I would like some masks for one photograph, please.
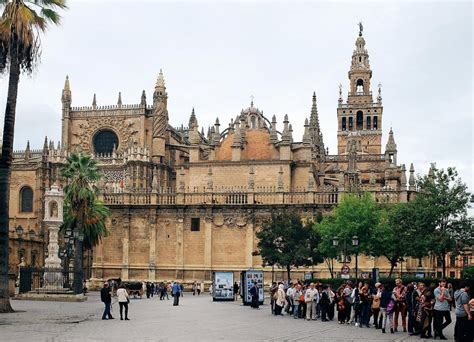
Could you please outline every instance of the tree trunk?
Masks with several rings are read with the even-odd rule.
[[[290,274],[291,266],[289,265],[286,266],[287,270],[287,279],[289,282],[290,278]]]
[[[332,279],[334,278],[334,270],[333,263],[332,265],[333,259],[331,258],[324,258]]]
[[[389,278],[393,277],[392,276],[393,270],[395,268],[396,264],[396,263],[391,262],[391,266],[389,274]]]
[[[9,248],[9,195],[10,185],[11,167],[13,156],[14,129],[17,97],[20,72],[20,67],[17,58],[16,42],[11,42],[10,57],[11,62],[10,66],[8,90],[4,122],[2,150],[0,161],[0,313],[13,312],[10,302],[9,295],[9,279],[8,275],[9,263],[8,246]]]

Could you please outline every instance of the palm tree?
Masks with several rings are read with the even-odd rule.
[[[40,46],[39,33],[44,32],[50,23],[59,24],[60,17],[55,10],[66,8],[65,0],[0,0],[0,5],[3,9],[3,13],[0,19],[0,72],[9,71],[9,80],[4,122],[2,149],[0,159],[0,312],[13,312],[9,301],[8,284],[8,261],[9,225],[9,192],[14,135],[14,130],[18,85],[21,71],[32,73],[40,53]]]
[[[83,244],[83,250],[90,253],[96,245],[98,245],[101,241],[102,237],[107,236],[108,232],[105,223],[105,219],[110,216],[110,210],[100,201],[96,199],[85,215],[85,220],[82,228],[84,237]],[[65,234],[67,230],[73,231],[77,226],[77,221],[75,217],[71,215],[71,212],[67,204],[64,209],[65,214],[64,221],[60,228],[60,233]],[[91,265],[87,263],[86,267],[90,267]]]
[[[61,174],[67,181],[65,188],[65,222],[62,229],[69,227],[78,232],[80,236],[84,237],[84,242],[81,238],[75,239],[74,282],[74,289],[78,294],[82,288],[83,273],[82,262],[83,249],[84,245],[89,249],[100,242],[101,237],[107,234],[104,219],[110,215],[108,208],[103,205],[103,203],[97,200],[98,189],[94,184],[102,177],[95,161],[91,156],[81,153],[77,154],[71,154],[67,159],[66,165],[61,169]]]

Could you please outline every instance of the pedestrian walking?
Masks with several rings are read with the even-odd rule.
[[[104,304],[105,306],[104,311],[102,316],[102,320],[113,319],[114,319],[111,314],[111,290],[109,287],[109,283],[105,282],[100,292],[101,296],[101,300]]]
[[[384,284],[381,295],[380,306],[380,313],[382,316],[382,324],[381,328],[383,333],[387,332],[386,331],[386,327],[387,321],[388,319],[391,333],[394,333],[393,324],[393,315],[394,311],[395,303],[392,290],[388,284]]]
[[[129,295],[123,284],[122,283],[117,291],[118,302],[119,304],[120,319],[123,320],[123,309],[125,309],[125,320],[129,320],[128,315],[128,305],[130,301],[129,296]]]
[[[175,281],[172,287],[172,294],[174,299],[173,306],[178,306],[179,304],[179,299],[181,295],[181,287],[179,283]]]
[[[402,322],[403,331],[407,333],[407,323],[406,325],[407,310],[406,301],[405,303],[406,288],[403,284],[402,279],[396,279],[395,282],[396,285],[393,291],[395,298],[396,307],[395,305],[394,327],[394,331],[397,331],[398,327],[398,322],[399,316],[401,316]]]
[[[195,280],[192,285],[192,292],[193,296],[195,296],[197,291],[197,284]]]
[[[276,316],[278,315],[282,315],[283,317],[282,311],[286,303],[286,295],[284,289],[284,285],[280,283],[278,287],[278,289],[275,295],[275,307],[274,312]]]

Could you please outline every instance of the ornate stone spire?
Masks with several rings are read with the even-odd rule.
[[[312,154],[314,159],[321,159],[325,154],[325,149],[321,131],[320,132],[319,116],[317,106],[317,100],[315,92],[313,92],[312,101],[312,105],[309,125],[309,129],[311,138],[312,150]]]
[[[415,172],[414,168],[413,163],[411,163],[409,173],[410,171],[409,180],[409,189],[410,191],[414,191],[416,190],[415,181],[415,177],[414,172]]]
[[[393,131],[391,126],[389,133],[389,137],[386,146],[386,152],[397,152],[397,146],[394,139],[394,136]]]
[[[401,191],[406,191],[407,189],[406,169],[405,164],[404,163],[403,165],[402,163],[401,168],[401,177],[400,181]]]
[[[94,93],[93,97],[92,106],[94,109],[98,106],[97,105],[96,94]]]
[[[161,69],[160,70],[155,86],[155,88],[153,96],[153,102],[155,107],[159,107],[158,106],[159,103],[163,103],[165,108],[166,107],[167,97],[166,88],[163,73]]]
[[[428,172],[428,177],[431,179],[433,179],[435,175],[434,176],[434,171],[435,165],[433,164],[431,164]]]
[[[213,141],[214,145],[218,145],[220,142],[220,125],[219,120],[217,117],[216,120],[214,127]]]
[[[69,104],[69,106],[72,101],[72,100],[69,77],[67,75],[66,78],[64,86],[62,93],[62,99],[63,105],[68,104]]]
[[[189,121],[188,126],[188,127],[191,131],[195,126],[198,126],[198,122],[196,117],[194,108],[193,106]]]
[[[46,135],[45,138],[43,148],[43,153],[46,153],[47,155],[48,149],[48,139]]]
[[[382,85],[380,82],[378,85],[378,89],[377,104],[380,105],[382,104],[382,100],[381,89]]]
[[[274,144],[278,142],[278,136],[276,128],[277,120],[276,122],[276,117],[277,116],[273,115],[271,124],[270,135],[270,141]]]
[[[289,115],[285,114],[283,123],[284,125],[284,127],[281,138],[281,142],[285,144],[289,144],[291,141],[291,137],[289,129],[289,123],[288,116]]]
[[[146,93],[144,89],[142,92],[140,105],[143,106],[147,107],[146,106]]]
[[[311,144],[311,137],[309,129],[309,122],[307,118],[305,120],[304,127],[304,131],[303,138],[302,140],[304,145],[306,145],[310,146]]]
[[[25,159],[29,159],[31,156],[30,143],[28,139],[25,151]]]
[[[119,92],[117,104],[120,108],[122,105],[122,101],[121,92]]]

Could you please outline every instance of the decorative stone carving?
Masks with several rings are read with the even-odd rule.
[[[92,118],[88,118],[79,124],[79,130],[72,133],[73,137],[72,149],[76,151],[92,151],[92,140],[96,132],[105,128],[113,130],[118,135],[119,141],[119,145],[116,150],[119,152],[123,152],[125,148],[137,140],[138,130],[134,129],[135,122],[130,119],[124,119],[123,117],[119,117],[107,116],[109,117]]]

